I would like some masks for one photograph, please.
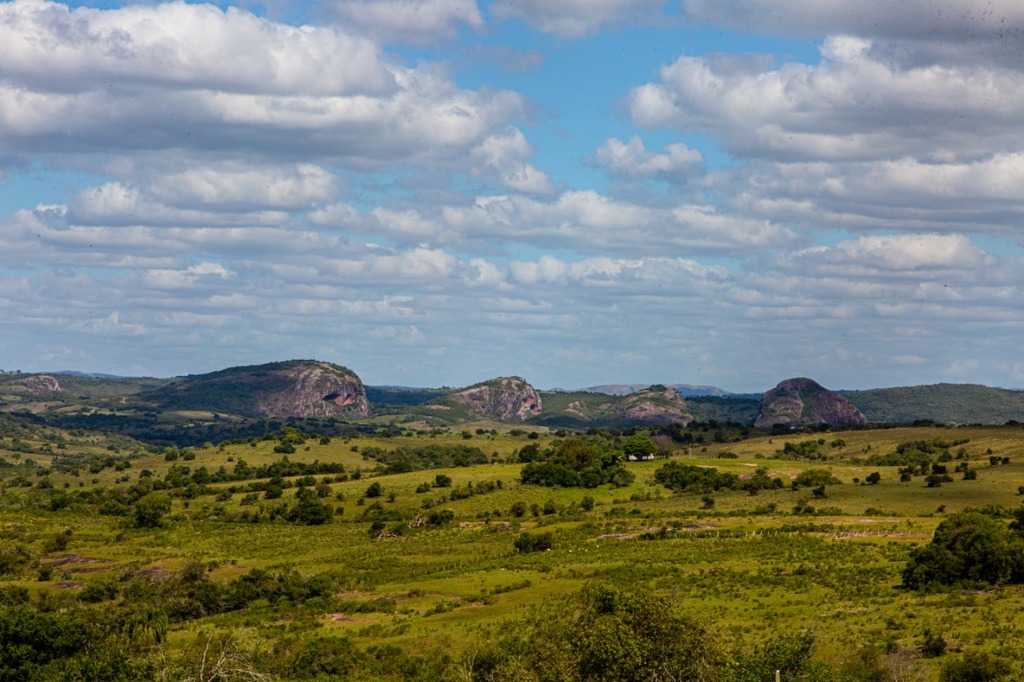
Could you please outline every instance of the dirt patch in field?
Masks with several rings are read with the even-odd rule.
[[[336,613],[327,615],[327,620],[336,623],[350,623],[363,622],[366,620],[356,618],[347,614]]]
[[[596,538],[598,540],[606,539],[619,540],[634,539],[641,533],[657,533],[663,530],[666,532],[679,532],[707,530],[717,529],[717,526],[710,524],[702,524],[692,523],[680,526],[654,527],[632,527],[628,529],[628,532],[604,534]]]
[[[63,568],[63,573],[68,574],[78,574],[93,573],[106,572],[115,568],[111,565],[104,565],[102,566],[80,567]]]
[[[60,567],[69,564],[87,564],[112,563],[107,559],[92,558],[74,554],[64,554],[51,561],[43,562],[55,567]]]

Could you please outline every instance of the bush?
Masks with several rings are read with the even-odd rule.
[[[333,510],[330,505],[322,502],[313,495],[308,493],[300,498],[298,504],[289,511],[287,517],[289,521],[300,523],[306,525],[321,525],[327,523],[333,516]]]
[[[793,486],[819,487],[827,485],[832,485],[841,484],[841,481],[833,475],[831,471],[827,469],[808,469],[797,475],[793,481]]]
[[[739,478],[734,474],[728,473],[722,474],[713,468],[699,467],[674,461],[670,461],[658,469],[654,475],[654,480],[666,487],[677,492],[695,491],[705,493],[716,491],[722,489],[733,489],[739,486]]]
[[[455,516],[454,512],[450,509],[431,510],[427,520],[430,525],[439,526],[446,525],[454,520]]]
[[[520,535],[514,542],[514,546],[517,551],[523,554],[553,549],[553,538],[552,533],[548,532],[542,533],[532,533],[523,531]]]
[[[985,652],[967,652],[962,657],[949,659],[942,667],[939,678],[940,682],[995,682],[1006,679],[1011,673],[1010,665],[1004,660]]]
[[[604,584],[588,585],[575,596],[551,604],[538,615],[530,634],[519,647],[514,644],[494,650],[475,665],[473,679],[532,680],[626,681],[655,680],[690,680],[702,682],[724,682],[728,677],[729,660],[724,651],[708,628],[683,613],[671,601],[642,589],[626,589]]]
[[[170,512],[172,503],[170,497],[165,493],[152,491],[135,502],[133,515],[135,528],[155,528],[162,525],[166,516]]]
[[[903,573],[903,585],[919,590],[932,585],[997,585],[1020,582],[1024,576],[1024,540],[999,520],[977,512],[962,512],[950,516],[939,525],[930,544],[913,550]]]

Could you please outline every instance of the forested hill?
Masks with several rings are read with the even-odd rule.
[[[1003,424],[1011,420],[1024,422],[1024,392],[970,384],[935,384],[918,386],[842,392],[865,416],[872,423],[910,423],[921,420],[929,420],[946,424]]]

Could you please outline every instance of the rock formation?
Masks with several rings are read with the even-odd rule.
[[[58,380],[53,376],[40,374],[41,375],[29,375],[20,381],[20,385],[24,390],[25,393],[36,395],[42,395],[59,392],[63,390],[59,384]]]
[[[676,389],[660,385],[653,385],[646,389],[640,390],[615,400],[614,409],[623,420],[630,422],[639,422],[653,424],[665,424],[676,423],[686,426],[691,419],[691,415],[687,413],[687,406],[684,399]]]
[[[231,368],[208,374],[189,376],[159,389],[140,395],[140,399],[153,403],[164,409],[201,410],[257,418],[318,417],[365,417],[369,412],[365,389],[359,377],[349,369],[331,363],[309,360],[298,360],[261,365]]]
[[[484,418],[500,421],[515,421],[520,422],[540,414],[542,407],[541,397],[531,385],[520,377],[503,377],[486,381],[450,394],[445,400],[466,406],[473,412]]]
[[[792,378],[779,383],[777,387],[763,394],[760,412],[755,423],[757,428],[770,428],[776,425],[781,425],[793,427],[826,424],[832,427],[841,427],[866,424],[867,420],[861,412],[843,396],[825,388],[809,378]]]

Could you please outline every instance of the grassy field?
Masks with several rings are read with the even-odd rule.
[[[556,440],[552,433],[512,435],[507,427],[483,423],[451,431],[426,430],[401,436],[307,439],[284,456],[273,439],[170,452],[120,446],[113,465],[88,467],[113,452],[99,439],[58,433],[68,445],[51,456],[13,451],[11,436],[0,441],[0,542],[29,557],[0,576],[0,586],[26,587],[34,599],[64,599],[141,573],[163,578],[199,564],[214,583],[235,582],[252,569],[331,577],[332,594],[298,604],[255,600],[243,608],[171,622],[165,647],[183,651],[200,631],[252,631],[266,643],[295,637],[346,636],[363,648],[393,645],[414,654],[441,650],[456,658],[498,638],[510,622],[593,581],[650,587],[711,624],[730,647],[751,648],[774,634],[814,630],[817,659],[839,665],[864,647],[902,649],[918,655],[927,633],[940,633],[952,650],[993,652],[1023,671],[1024,595],[1019,587],[921,594],[899,588],[910,549],[929,541],[936,526],[950,514],[969,508],[1014,509],[1021,504],[1018,487],[1024,484],[1024,430],[1019,427],[899,428],[752,438],[700,445],[668,444],[668,458],[749,478],[760,467],[786,484],[773,490],[675,494],[652,479],[664,459],[626,464],[635,478],[627,487],[555,488],[520,484],[515,452],[532,443],[543,448]],[[108,513],[75,492],[116,490],[167,477],[176,470],[234,471],[242,461],[251,469],[271,465],[286,456],[290,463],[340,465],[343,471],[282,477],[279,499],[248,487],[262,478],[175,488],[166,521],[154,528],[133,528],[130,512]],[[871,465],[868,458],[895,453],[902,443],[939,440],[953,443],[950,481],[928,488],[923,475],[901,482],[898,466]],[[368,453],[433,445],[478,447],[488,463],[390,474]],[[333,508],[333,518],[319,526],[288,522],[283,510],[294,505],[300,482]],[[841,481],[818,491],[789,485],[802,471],[825,468]],[[552,533],[552,550],[520,554],[513,544],[521,532]],[[19,449],[41,450],[56,434],[42,431],[18,436]],[[784,443],[815,443],[811,457],[789,458]],[[50,471],[69,450],[84,456],[81,466]],[[934,680],[942,658],[919,658],[921,668]],[[977,477],[966,481],[952,467],[966,461]],[[430,514],[450,509],[450,519],[431,524]],[[863,483],[875,471],[881,476],[877,485]],[[436,486],[438,474],[450,478],[450,486]],[[517,502],[526,503],[522,516],[512,513]]]

